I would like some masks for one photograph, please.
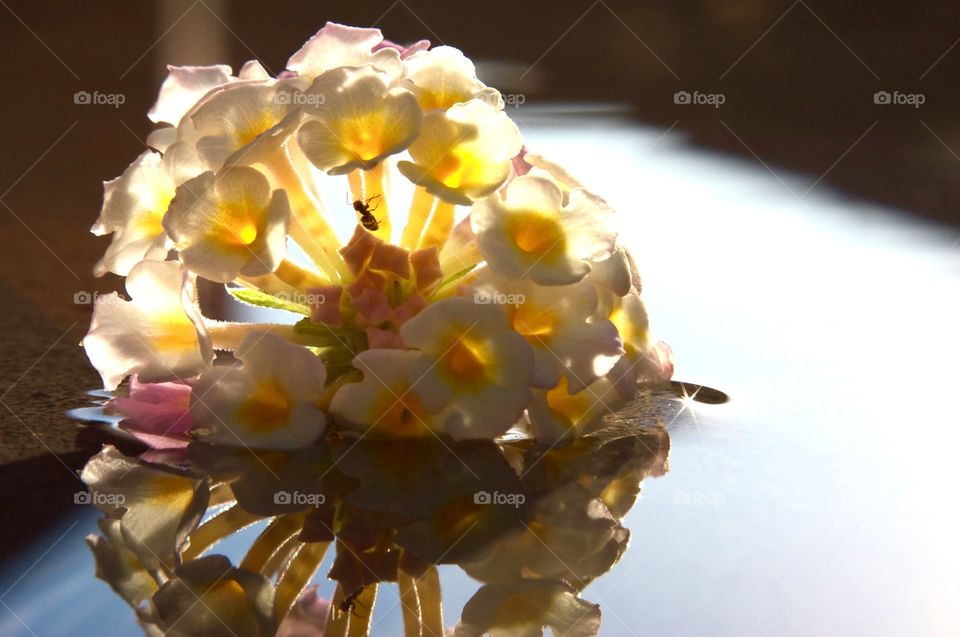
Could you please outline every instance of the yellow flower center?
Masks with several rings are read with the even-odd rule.
[[[637,349],[645,349],[648,343],[649,338],[649,334],[648,330],[634,322],[622,306],[611,312],[609,319],[615,326],[624,344]]]
[[[249,245],[255,241],[258,235],[257,227],[252,223],[249,222],[243,225],[242,225],[237,234],[238,239],[245,245]]]
[[[423,89],[418,92],[417,97],[422,110],[447,109],[455,104],[468,101],[472,95],[462,91],[450,90],[429,90]]]
[[[259,229],[256,223],[256,213],[251,210],[246,202],[225,202],[220,204],[220,209],[212,232],[219,243],[231,248],[249,246],[259,237]]]
[[[588,390],[584,390],[572,395],[569,392],[568,382],[563,376],[558,386],[546,393],[546,400],[549,407],[555,416],[561,417],[567,421],[567,426],[574,427],[588,415],[593,405],[594,395]]]
[[[378,156],[384,152],[385,123],[381,112],[373,112],[347,119],[340,122],[338,139],[346,150],[361,160],[368,161]]]
[[[150,236],[148,237],[160,236],[164,231],[162,223],[163,218],[175,193],[173,190],[160,189],[152,193],[153,197],[149,201],[145,202],[147,210],[142,214],[137,216],[133,223],[133,227],[136,233],[140,236]]]
[[[190,352],[196,349],[198,345],[198,339],[195,326],[184,313],[178,310],[169,310],[161,313],[156,316],[157,325],[163,325],[163,332],[151,334],[150,339],[155,349],[162,352]]]
[[[291,407],[290,399],[284,388],[275,378],[259,383],[254,393],[237,408],[236,415],[237,419],[251,430],[269,432],[284,427],[288,424]]]
[[[422,436],[427,434],[428,430],[425,424],[428,420],[429,416],[421,404],[418,397],[402,388],[392,388],[392,391],[383,391],[383,398],[375,407],[375,418],[379,420],[378,427],[387,430],[392,437],[409,438]]]
[[[465,169],[464,160],[452,151],[449,151],[444,154],[433,168],[433,172],[436,178],[446,186],[452,188],[457,188],[462,185]]]
[[[162,473],[150,478],[147,489],[148,496],[152,505],[168,508],[172,510],[186,508],[194,497],[194,486],[191,480],[171,474]]]
[[[444,363],[446,368],[455,379],[463,383],[468,384],[480,382],[486,378],[486,367],[477,349],[468,344],[465,339],[459,338],[449,348],[444,357]]]
[[[513,329],[522,336],[547,344],[556,330],[557,318],[553,313],[545,309],[536,307],[531,304],[520,304],[510,309]]]
[[[268,130],[278,123],[279,120],[271,113],[261,110],[254,116],[246,120],[243,126],[236,130],[235,136],[239,146],[243,146],[251,142],[264,132]]]
[[[506,229],[517,248],[526,254],[548,262],[553,259],[562,256],[566,251],[566,238],[562,226],[554,216],[532,211],[513,212],[508,219]]]

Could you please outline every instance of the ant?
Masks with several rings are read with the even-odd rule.
[[[364,591],[364,587],[361,588],[346,596],[343,600],[339,602],[338,607],[341,613],[352,613],[356,605],[356,598]]]
[[[371,197],[365,200],[355,200],[352,205],[355,211],[360,214],[360,221],[363,227],[369,231],[375,231],[379,229],[380,220],[377,220],[372,213],[380,205],[377,203],[372,210],[369,206],[371,201],[382,196],[378,194]]]

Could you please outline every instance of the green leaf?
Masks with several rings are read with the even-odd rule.
[[[233,288],[227,287],[227,291],[233,298],[243,303],[255,306],[271,308],[309,316],[312,312],[308,306],[288,300],[279,296],[267,293],[260,290],[248,288]]]
[[[441,281],[437,286],[432,296],[435,296],[447,288],[450,284],[454,283],[467,275],[477,268],[481,264],[477,263],[465,268],[441,280]]]

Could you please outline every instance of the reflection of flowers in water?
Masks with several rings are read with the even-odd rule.
[[[477,79],[472,63],[456,49],[421,42],[406,48],[384,41],[379,31],[328,24],[288,61],[286,71],[273,78],[254,60],[235,75],[226,66],[172,67],[149,117],[162,126],[149,135],[149,149],[105,189],[104,207],[92,232],[113,237],[95,272],[125,276],[128,296],[98,295],[84,347],[109,391],[129,382],[105,408],[151,450],[136,459],[108,446],[83,469],[92,504],[105,513],[91,542],[99,575],[132,605],[149,634],[251,637],[325,632],[329,636],[367,634],[379,584],[397,582],[407,636],[444,634],[437,565],[455,564],[484,584],[463,611],[457,635],[533,635],[550,625],[559,635],[595,635],[600,608],[580,598],[580,590],[616,563],[629,540],[620,520],[633,503],[643,477],[664,471],[668,440],[663,428],[612,427],[605,417],[636,399],[672,376],[671,350],[651,337],[634,260],[618,241],[613,209],[559,166],[525,149],[500,93]],[[199,278],[225,287],[234,299],[300,318],[276,323],[228,323],[207,318],[198,303]],[[210,551],[221,539],[259,522],[264,527],[238,564]],[[332,544],[335,592],[328,603],[309,584]],[[321,196],[332,189],[349,192],[348,201],[329,204]],[[391,186],[405,181],[413,196],[402,201]]]
[[[151,452],[154,463],[128,457],[109,446],[89,462],[82,475],[94,495],[123,495],[123,507],[107,505],[108,497],[92,499],[105,516],[99,523],[101,535],[89,538],[97,560],[97,574],[131,605],[149,633],[190,636],[299,635],[362,635],[368,633],[379,584],[398,584],[406,635],[444,635],[437,565],[456,565],[483,584],[464,609],[455,633],[463,636],[538,634],[545,625],[564,635],[595,635],[600,626],[600,607],[579,597],[582,589],[613,566],[626,548],[629,532],[619,522],[636,500],[643,478],[665,472],[669,440],[663,427],[611,426],[608,419],[600,429],[565,445],[545,449],[528,439],[466,442],[358,440],[334,434],[298,450],[251,450],[196,441],[183,448]],[[218,541],[257,522],[262,530],[237,565],[212,551]],[[310,583],[328,549],[336,551],[328,576],[337,583],[330,603],[322,601]],[[670,402],[647,400],[651,409]]]
[[[311,444],[330,426],[376,438],[493,439],[516,427],[545,443],[585,432],[601,416],[633,399],[638,384],[663,382],[672,372],[669,348],[651,338],[634,261],[618,240],[614,210],[559,166],[526,149],[498,91],[478,81],[472,62],[454,48],[421,42],[406,48],[384,41],[379,31],[328,24],[287,61],[287,70],[273,78],[254,60],[234,75],[226,66],[172,67],[149,117],[161,126],[150,135],[148,149],[120,177],[105,184],[104,206],[92,232],[113,237],[95,272],[125,276],[128,296],[98,295],[84,349],[111,391],[130,377],[130,398],[114,407],[150,423],[135,434],[154,446],[175,447],[197,437],[219,444],[290,450]],[[198,303],[198,279],[224,286],[237,301],[289,312],[286,323],[228,323],[207,318]]]

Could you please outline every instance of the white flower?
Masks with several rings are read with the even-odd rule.
[[[616,327],[607,319],[594,319],[598,303],[597,291],[585,281],[565,286],[539,286],[528,280],[510,281],[493,277],[486,270],[475,283],[475,298],[481,302],[500,305],[507,312],[513,329],[524,337],[534,350],[534,369],[532,385],[542,388],[552,388],[558,384],[562,374],[573,392],[579,391],[607,372],[623,351]]]
[[[234,166],[225,169],[215,176],[212,172],[206,172],[180,186],[163,223],[180,253],[180,259],[192,271],[213,281],[228,283],[241,274],[255,276],[267,274],[277,269],[286,254],[286,237],[290,219],[290,210],[285,191],[271,189],[267,178],[253,168]]]
[[[90,231],[97,236],[113,233],[112,242],[101,260],[95,265],[94,272],[98,276],[111,272],[125,277],[134,265],[145,259],[163,259],[171,246],[164,232],[162,220],[177,187],[175,158],[146,150],[124,172],[121,176],[104,183],[104,201],[100,216]]]
[[[474,64],[458,49],[447,46],[441,46],[430,50],[417,52],[403,61],[404,73],[407,84],[417,97],[422,110],[447,109],[458,103],[466,102],[474,98],[482,100],[499,109],[503,109],[503,101],[498,91],[485,85],[477,79]]]
[[[161,86],[157,100],[148,113],[148,117],[155,123],[167,124],[149,133],[147,145],[161,152],[177,141],[178,126],[188,129],[192,129],[192,122],[183,118],[202,103],[205,97],[221,87],[242,80],[267,80],[270,76],[258,61],[252,60],[244,64],[238,76],[233,76],[231,68],[225,65],[197,66],[168,66],[168,75]]]
[[[623,407],[627,400],[618,392],[611,381],[606,378],[599,378],[581,391],[572,392],[564,377],[557,387],[545,391],[541,390],[535,391],[528,408],[528,414],[535,439],[542,444],[551,444],[565,438],[574,438],[590,426],[595,424],[605,415]]]
[[[359,28],[328,22],[322,29],[308,40],[287,62],[287,68],[303,77],[312,78],[337,67],[353,67],[370,64],[394,77],[400,73],[400,53],[392,48],[373,49],[384,41],[380,29],[370,28]]]
[[[616,233],[612,226],[612,210],[604,201],[582,189],[575,189],[569,193],[569,203],[564,205],[562,192],[552,179],[534,176],[523,176],[510,181],[503,198],[492,196],[477,202],[471,211],[471,220],[481,253],[494,273],[509,279],[528,278],[541,285],[560,285],[578,282],[591,271],[590,261],[609,259],[616,247]]]
[[[240,81],[228,84],[212,92],[185,117],[178,130],[178,138],[193,145],[206,166],[214,171],[230,163],[249,165],[267,158],[280,147],[291,127],[278,127],[287,115],[296,110],[289,96],[305,83],[297,78],[284,80]]]
[[[304,92],[305,100],[313,104],[306,111],[306,120],[299,129],[298,142],[306,157],[318,168],[330,174],[345,174],[357,168],[370,169],[388,156],[403,151],[420,132],[421,113],[414,94],[403,88],[392,85],[388,75],[368,65],[358,68],[340,68],[323,74]]]
[[[127,375],[136,374],[141,381],[150,382],[191,377],[208,368],[213,357],[211,345],[195,302],[195,286],[187,273],[178,262],[144,261],[131,269],[126,281],[126,289],[132,300],[126,302],[115,293],[99,297],[96,301],[90,329],[82,343],[91,362],[101,375],[106,389],[115,389]]]
[[[206,94],[213,89],[236,80],[230,67],[226,65],[212,65],[208,66],[167,66],[168,74],[161,86],[157,100],[148,112],[149,119],[156,123],[166,123],[176,126],[184,115]]]
[[[410,382],[420,397],[426,409],[435,414],[448,407],[453,411],[444,424],[445,431],[454,439],[491,438],[504,432],[517,421],[530,398],[529,385],[533,367],[533,354],[530,347],[519,334],[513,331],[505,314],[495,305],[476,305],[472,299],[457,297],[439,301],[427,307],[400,328],[400,333],[407,345],[420,350],[420,356],[410,364]]]
[[[178,552],[186,542],[189,533],[195,529],[209,502],[209,479],[189,475],[184,472],[164,466],[147,464],[123,455],[115,447],[107,445],[85,465],[81,477],[96,497],[94,503],[111,518],[119,519],[120,533],[127,548],[136,554],[140,562],[150,570],[155,571],[162,565],[169,569],[176,564]]]
[[[318,403],[324,388],[326,373],[324,363],[308,349],[269,332],[251,332],[244,339],[235,353],[243,366],[216,366],[195,381],[191,409],[195,434],[212,443],[266,449],[291,449],[310,445],[325,429],[325,416]]]
[[[398,161],[398,168],[402,174],[431,193],[451,203],[467,205],[494,192],[505,182],[511,171],[511,160],[523,147],[517,126],[501,111],[478,98],[454,105],[448,109],[429,111],[424,114],[421,135],[410,145],[409,152],[414,162]]]
[[[353,366],[365,372],[362,382],[346,384],[334,394],[331,404],[331,412],[338,418],[338,422],[343,428],[356,431],[371,438],[381,437],[394,439],[426,436],[433,430],[441,430],[442,419],[434,416],[424,406],[420,391],[413,386],[410,371],[419,354],[410,350],[372,349],[360,353],[353,361]]]

